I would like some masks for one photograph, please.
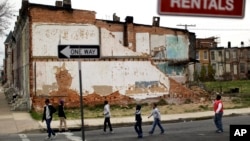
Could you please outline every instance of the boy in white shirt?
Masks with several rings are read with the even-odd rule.
[[[159,128],[160,128],[161,132],[162,135],[164,132],[164,130],[161,124],[161,116],[160,112],[157,107],[157,105],[155,102],[153,105],[153,109],[151,113],[148,117],[149,119],[152,115],[154,118],[154,120],[151,131],[149,131],[149,134],[153,134],[156,126],[157,124]]]
[[[110,131],[110,133],[113,133],[112,124],[111,126],[110,117],[111,115],[110,111],[110,107],[107,100],[105,100],[104,103],[104,109],[103,113],[104,117],[104,130],[103,128],[105,134],[106,132],[106,125],[108,124]]]

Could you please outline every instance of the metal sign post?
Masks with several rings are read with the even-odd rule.
[[[84,119],[83,121],[84,116],[83,105],[83,100],[82,87],[82,83],[81,68],[81,61],[78,61],[79,75],[79,81],[80,87],[79,85],[80,93],[80,103],[81,117],[81,126],[82,136],[82,140],[85,141],[85,136],[84,123]]]
[[[100,49],[99,45],[58,45],[58,58],[65,59],[74,59],[91,58],[100,58]],[[81,119],[81,126],[82,136],[82,140],[85,141],[85,137],[84,122],[84,112],[83,110],[84,108],[82,88],[82,80],[81,65],[81,61],[78,61],[79,75],[79,81],[80,97],[80,101]]]

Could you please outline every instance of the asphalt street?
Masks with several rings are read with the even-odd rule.
[[[89,131],[85,131],[85,137],[86,141],[135,141],[139,140],[144,141],[199,141],[210,141],[214,140],[223,141],[229,141],[230,134],[229,129],[230,131],[230,125],[250,125],[250,115],[242,115],[244,116],[225,117],[223,118],[224,132],[222,133],[215,133],[215,127],[212,119],[203,120],[195,121],[185,121],[176,123],[172,123],[162,124],[166,132],[162,135],[159,134],[160,132],[159,128],[157,127],[153,135],[149,135],[148,132],[152,125],[144,125],[143,128],[144,136],[142,139],[138,139],[134,130],[133,126],[126,127],[114,128],[115,134],[103,134],[102,129]],[[27,134],[16,134],[0,135],[0,141],[43,141],[47,134],[45,133],[29,133]],[[58,133],[55,141],[82,141],[82,136],[81,131],[74,131],[70,132]]]

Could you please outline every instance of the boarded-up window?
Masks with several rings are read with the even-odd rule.
[[[215,56],[214,51],[211,51],[211,60],[215,60]]]
[[[231,64],[226,64],[226,72],[231,72],[230,65]]]
[[[231,53],[234,53],[232,55],[234,60],[236,57],[236,52],[235,50]]]
[[[199,60],[199,51],[196,51],[196,59]]]
[[[222,56],[222,51],[218,51],[219,58],[220,57]]]
[[[204,51],[204,60],[207,60],[208,59],[208,55],[207,51]]]
[[[245,73],[245,63],[240,63],[240,73]]]
[[[234,69],[233,72],[234,70],[234,75],[237,75],[238,71],[237,73],[237,65],[234,65]]]
[[[226,59],[229,59],[230,57],[229,51],[226,51]]]

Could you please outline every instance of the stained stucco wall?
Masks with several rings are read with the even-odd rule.
[[[148,60],[126,60],[122,59],[105,61],[102,60],[96,61],[89,60],[84,58],[81,62],[82,78],[82,87],[84,94],[97,93],[101,95],[107,95],[112,93],[118,91],[122,94],[135,98],[144,98],[160,96],[169,93],[169,80],[167,75],[165,74]],[[135,56],[139,57],[145,54],[150,54],[150,45],[151,41],[156,43],[156,39],[165,44],[168,40],[168,36],[164,36],[159,39],[155,38],[149,38],[151,37],[149,33],[136,33],[136,51],[133,51],[128,48],[123,46],[123,32],[112,32],[104,28],[99,28],[95,25],[77,24],[78,25],[72,24],[63,25],[55,24],[41,24],[37,23],[32,25],[32,36],[33,38],[32,43],[33,57],[40,57],[40,59],[48,57],[57,57],[58,50],[57,46],[65,44],[70,45],[100,45],[101,57],[108,57],[115,56],[124,57]],[[50,95],[50,94],[57,95],[55,90],[66,87],[79,93],[78,60],[70,61],[59,61],[37,61],[33,62],[35,78],[35,96]],[[56,74],[61,71],[67,72],[66,79],[58,81]],[[152,89],[148,88],[155,87]]]
[[[132,97],[141,98],[145,98],[148,94],[152,94],[150,97],[160,96],[169,92],[169,81],[165,74],[160,71],[149,62],[147,61],[81,61],[82,79],[82,87],[84,95],[96,93],[102,96],[108,95],[116,91],[119,91],[119,93]],[[79,94],[79,79],[78,62],[36,62],[36,68],[34,68],[36,73],[36,96],[40,96],[42,95],[46,96],[51,94],[51,92],[56,91],[61,87],[68,87],[73,90],[77,91]],[[56,74],[66,70],[70,76],[63,75],[59,78],[62,80],[58,80]],[[148,88],[154,87],[153,91]]]

